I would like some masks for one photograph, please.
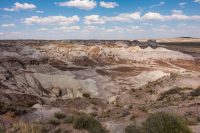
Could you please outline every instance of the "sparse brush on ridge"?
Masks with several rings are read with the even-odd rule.
[[[176,87],[171,89],[167,91],[166,90],[163,94],[162,92],[160,96],[158,99],[159,101],[163,100],[168,96],[174,94],[179,94],[181,90],[181,89],[182,88]]]
[[[175,116],[177,115],[161,112],[153,114],[151,116],[147,118],[147,120],[143,123],[143,127],[146,133],[192,133],[188,126],[186,125],[184,120],[179,116]]]
[[[16,115],[21,115],[26,113],[34,109],[26,107],[19,106],[12,104],[8,104],[0,102],[0,114],[4,114],[8,112],[12,112]]]

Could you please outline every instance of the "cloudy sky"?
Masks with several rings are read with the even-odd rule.
[[[0,39],[130,39],[153,38],[164,38],[190,36],[191,37],[200,37],[200,0],[0,0]]]

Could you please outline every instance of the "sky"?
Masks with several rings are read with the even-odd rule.
[[[53,40],[62,39],[101,39],[110,40],[114,39],[118,40],[125,39],[130,39],[161,38],[184,37],[200,37],[200,0],[0,0],[0,39],[49,39]]]

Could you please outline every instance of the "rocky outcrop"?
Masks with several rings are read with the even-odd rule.
[[[109,46],[105,45],[97,46],[99,45],[93,46],[82,46],[84,45],[79,46],[67,47],[58,47],[54,46],[43,47],[43,50],[47,51],[46,52],[47,56],[53,57],[63,61],[69,64],[71,63],[71,64],[75,63],[77,65],[81,65],[81,64],[85,65],[104,64],[112,64],[125,63],[137,61],[138,62],[148,61],[159,60],[193,60],[193,57],[189,55],[176,51],[169,50],[165,48],[158,47],[154,49],[150,47],[149,47],[142,49],[141,47],[137,46],[126,47],[118,46]],[[56,48],[51,48],[54,47]],[[83,62],[85,63],[80,63]]]

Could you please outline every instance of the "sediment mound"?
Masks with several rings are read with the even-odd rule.
[[[138,46],[130,47],[121,47],[113,46],[101,45],[99,46],[90,46],[70,47],[56,47],[56,49],[49,48],[49,46],[47,47],[43,47],[43,50],[47,51],[46,52],[47,56],[52,56],[61,59],[66,62],[68,63],[72,63],[73,65],[73,61],[77,60],[81,60],[81,58],[86,57],[84,58],[88,57],[89,60],[97,63],[98,64],[105,64],[126,63],[136,61],[142,62],[142,61],[163,60],[193,60],[193,57],[189,55],[177,51],[167,50],[169,49],[159,47],[155,49],[148,47],[143,49]]]

